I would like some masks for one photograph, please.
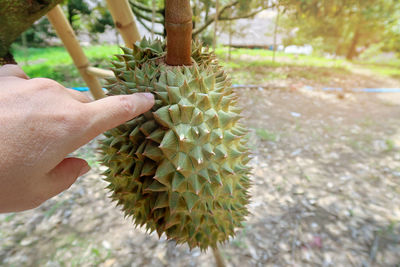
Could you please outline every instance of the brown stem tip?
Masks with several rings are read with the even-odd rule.
[[[190,0],[166,0],[165,15],[165,26],[167,33],[167,54],[166,63],[173,66],[192,65],[191,54],[192,32],[193,27],[192,22],[192,11],[190,5]]]

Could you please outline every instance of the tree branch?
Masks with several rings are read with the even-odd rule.
[[[152,18],[148,17],[149,16],[144,15],[138,11],[134,9],[132,9],[132,10],[136,17],[140,17],[140,18],[150,22],[152,22]],[[164,21],[159,19],[155,19],[154,21],[155,23],[164,24]]]
[[[218,16],[218,20],[226,21],[233,20],[242,19],[252,17],[264,10],[272,8],[276,6],[276,4],[264,7],[256,11],[244,15],[233,17],[223,17],[223,12],[239,3],[240,2],[236,1],[232,3],[223,7],[220,11]],[[214,22],[215,16],[214,14],[214,16],[210,16],[211,18],[205,22],[205,24],[195,30],[192,35],[193,37],[199,34],[211,24]]]
[[[260,9],[262,10],[258,10],[251,13],[240,16],[232,17],[220,17],[219,20],[223,20],[225,21],[241,19],[248,18],[252,17],[263,11],[265,9]],[[268,7],[266,8],[271,8],[272,6]]]
[[[145,24],[143,20],[139,17],[137,17],[137,19],[139,22],[144,28],[150,32],[151,32],[151,28]],[[154,31],[154,34],[161,35],[159,36],[164,36],[164,34],[160,32]]]
[[[199,28],[198,28],[194,30],[192,35],[193,37],[197,35],[203,31],[205,29],[211,24],[213,23],[215,19],[215,15],[212,15],[205,23],[204,25]],[[228,9],[240,3],[238,2],[240,1],[236,1],[223,7],[219,10],[218,15],[218,20],[222,14]]]
[[[133,8],[136,8],[146,12],[152,13],[153,11],[152,9],[147,7],[132,0],[129,0],[129,2]],[[161,14],[163,13],[163,9],[160,9],[156,10],[156,12]]]

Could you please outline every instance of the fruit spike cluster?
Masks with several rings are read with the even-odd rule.
[[[189,67],[171,67],[164,64],[165,46],[161,41],[151,42],[144,40],[134,46],[133,50],[124,48],[124,55],[117,55],[118,61],[113,62],[115,78],[108,80],[109,95],[151,92],[155,95],[156,103],[152,110],[106,133],[102,142],[103,164],[109,168],[105,173],[113,199],[121,206],[127,217],[132,215],[135,225],[144,226],[151,232],[155,230],[161,236],[164,232],[168,239],[175,239],[177,243],[188,243],[190,248],[199,247],[206,250],[209,246],[213,247],[234,235],[234,227],[239,227],[248,213],[246,206],[249,200],[247,191],[250,185],[248,176],[250,169],[245,165],[249,160],[249,152],[245,146],[247,130],[238,123],[240,110],[236,106],[236,98],[230,87],[230,82],[223,70],[218,66],[214,55],[198,44],[193,44],[192,57],[195,63]]]

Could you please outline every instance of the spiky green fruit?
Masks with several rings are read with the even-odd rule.
[[[161,41],[151,42],[144,40],[132,49],[123,48],[124,54],[117,56],[118,60],[113,62],[115,78],[108,80],[109,95],[129,94],[140,92],[151,92],[155,95],[156,103],[152,110],[106,133],[106,138],[102,142],[103,164],[109,168],[105,173],[113,199],[121,206],[127,217],[132,215],[135,225],[144,226],[151,232],[155,230],[161,236],[164,232],[168,239],[175,239],[177,243],[187,243],[191,248],[198,247],[205,249],[210,246],[214,247],[234,235],[234,227],[240,227],[248,211],[246,207],[249,201],[248,191],[249,185],[249,169],[246,165],[249,160],[249,152],[245,145],[247,131],[238,123],[240,110],[236,105],[236,98],[230,86],[230,80],[216,61],[215,56],[199,44],[194,44],[192,50],[193,66],[185,67],[171,67],[164,64],[165,46]]]

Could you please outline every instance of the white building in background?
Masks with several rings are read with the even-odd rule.
[[[256,15],[254,18],[242,19],[234,21],[234,27],[240,31],[237,33],[232,35],[232,46],[235,47],[269,48],[272,48],[274,43],[274,33],[276,17],[276,11],[272,10],[265,10]],[[229,45],[229,33],[225,28],[224,32],[219,33],[218,44]],[[283,36],[278,32],[276,42],[277,46],[282,50],[283,48],[282,44]]]
[[[313,47],[310,45],[297,46],[295,45],[291,45],[284,48],[284,52],[288,54],[294,54],[301,55],[299,54],[306,55],[311,55],[313,52]]]

